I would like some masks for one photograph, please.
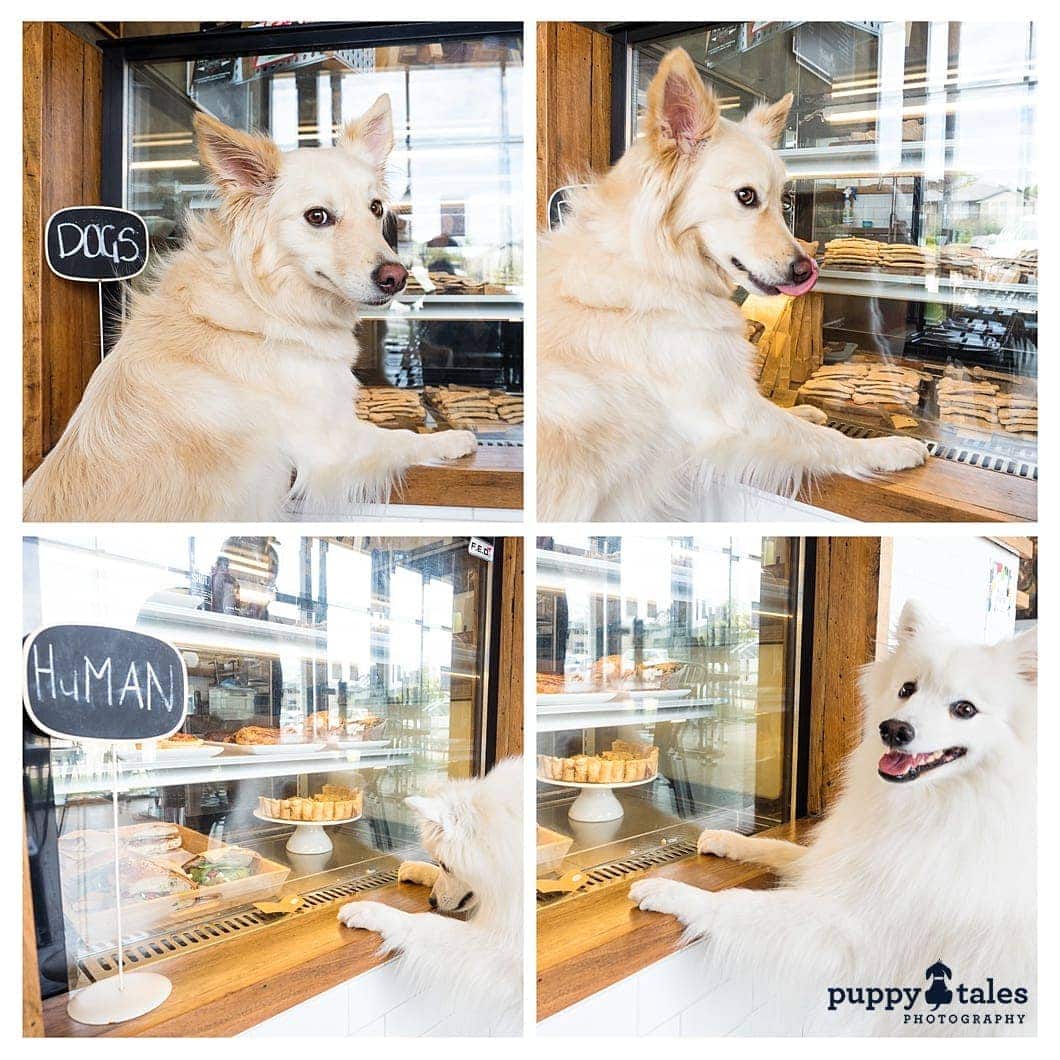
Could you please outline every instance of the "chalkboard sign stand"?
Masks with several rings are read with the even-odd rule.
[[[150,251],[150,239],[146,223],[140,215],[122,208],[99,206],[81,206],[59,209],[46,222],[44,243],[46,263],[55,275],[71,281],[96,283],[99,306],[100,351],[102,358],[105,347],[103,295],[103,283],[128,280],[140,274],[146,267]]]
[[[110,736],[115,917],[118,963],[117,976],[96,982],[72,993],[67,1005],[68,1015],[77,1022],[96,1026],[125,1022],[146,1014],[161,1005],[171,993],[172,983],[164,974],[141,971],[125,974],[120,868],[118,747],[174,734],[183,726],[187,711],[187,674],[183,657],[172,644],[136,631],[84,625],[71,625],[40,628],[24,640],[23,702],[28,714],[37,726],[50,735],[65,739],[98,738],[98,719],[91,717],[103,708],[104,691],[108,708],[113,708],[114,686],[103,682],[103,674],[121,670],[129,687],[143,688],[136,668],[139,661],[150,679],[154,678],[162,708],[146,719],[150,728],[126,738]],[[65,670],[65,677],[73,676],[72,688],[66,688],[61,664],[76,655],[84,659],[84,683],[80,685],[72,670]],[[157,680],[165,659],[169,659],[170,684]],[[143,725],[144,712],[138,709],[127,723]],[[99,704],[92,701],[90,677],[95,678]],[[70,712],[71,697],[83,717]]]

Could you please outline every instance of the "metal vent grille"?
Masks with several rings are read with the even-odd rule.
[[[926,442],[930,456],[998,472],[1013,476],[1037,481],[1038,476],[1038,464],[1034,462],[989,454],[965,445],[950,445],[936,441]],[[827,425],[832,428],[849,437],[859,439],[882,437],[887,435],[870,428],[829,420]]]
[[[671,863],[696,853],[695,841],[682,839],[670,842],[663,846],[597,866],[587,871],[588,882],[574,894],[583,895],[598,888],[619,883],[626,877],[660,865]],[[550,905],[575,896],[566,894],[552,895],[540,895],[536,898],[538,906]]]
[[[263,914],[250,905],[174,931],[144,937],[125,943],[125,969],[133,970],[162,959],[224,941],[268,926],[276,920],[275,916]],[[390,869],[370,873],[345,882],[303,893],[304,905],[293,916],[348,897],[397,882],[397,869]],[[113,947],[85,958],[79,962],[82,972],[93,982],[118,973],[117,948]]]
[[[480,438],[477,443],[479,447],[502,448],[523,448],[524,444],[522,440],[500,439],[484,439]]]

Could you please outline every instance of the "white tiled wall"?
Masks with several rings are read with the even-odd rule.
[[[242,1036],[261,1037],[336,1037],[347,1036],[370,1037],[399,1036],[466,1036],[475,1030],[465,1025],[460,1015],[437,1003],[430,994],[412,991],[395,961],[390,961],[293,1007],[245,1031]]]
[[[538,1024],[539,1036],[606,1036],[699,1037],[791,1033],[771,997],[758,990],[748,976],[722,976],[706,954],[706,943],[695,943]]]

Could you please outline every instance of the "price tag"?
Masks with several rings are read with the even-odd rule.
[[[492,561],[494,553],[494,547],[493,543],[480,538],[473,537],[469,539],[469,553],[488,562]]]

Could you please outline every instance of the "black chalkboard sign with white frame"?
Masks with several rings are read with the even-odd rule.
[[[146,222],[137,213],[118,208],[101,206],[78,206],[57,210],[48,220],[45,231],[45,256],[52,273],[69,280],[100,283],[127,280],[139,275],[147,265],[150,248],[150,241]]]
[[[186,717],[187,675],[183,656],[172,644],[153,636],[122,628],[72,624],[43,627],[24,639],[24,705],[31,719],[43,732],[62,738],[130,742],[147,741],[168,737],[180,729]]]

